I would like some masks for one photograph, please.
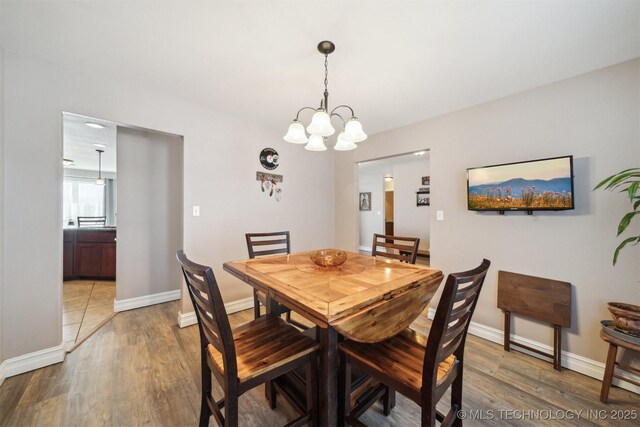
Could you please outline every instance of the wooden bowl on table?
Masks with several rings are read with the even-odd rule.
[[[321,250],[314,251],[310,254],[310,258],[313,263],[320,267],[329,269],[333,268],[337,268],[346,262],[347,258],[347,253],[344,251],[333,249],[325,249]]]

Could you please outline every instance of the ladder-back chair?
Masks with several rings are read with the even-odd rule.
[[[467,332],[490,262],[485,259],[477,268],[465,272],[449,274],[427,338],[409,328],[384,342],[370,344],[347,341],[340,344],[341,362],[340,384],[341,414],[349,425],[365,425],[357,419],[375,402],[391,390],[396,390],[422,407],[421,426],[435,426],[436,418],[443,426],[454,425],[459,426],[463,424],[457,414],[462,408],[462,400],[464,353]],[[353,367],[382,383],[364,399],[351,409],[351,381],[347,381]],[[436,411],[436,405],[451,385],[451,409],[445,416]]]
[[[277,316],[271,314],[263,316],[232,331],[218,286],[212,269],[189,260],[181,249],[176,255],[183,272],[191,300],[197,317],[200,336],[202,396],[199,426],[208,426],[211,414],[220,426],[238,426],[238,399],[240,395],[255,387],[301,367],[306,367],[306,408],[294,403],[294,407],[301,412],[301,416],[287,425],[301,425],[307,422],[317,423],[317,343]],[[214,400],[212,392],[212,373],[224,391],[224,398],[218,401]],[[275,408],[275,400],[269,403]]]

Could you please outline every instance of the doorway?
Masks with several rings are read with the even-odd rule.
[[[416,237],[420,239],[419,250],[424,256],[419,255],[418,262],[428,265],[429,260],[430,238],[430,157],[427,149],[419,152],[400,155],[358,163],[357,168],[360,195],[370,193],[370,210],[359,209],[359,250],[363,253],[371,253],[373,233],[409,237]]]
[[[69,113],[63,113],[63,275],[63,336],[68,352],[74,349],[114,316],[113,302],[116,295],[117,192],[117,188],[116,123]]]
[[[120,312],[163,302],[180,299],[181,273],[174,265],[175,253],[183,247],[183,162],[184,142],[182,136],[70,113],[63,113],[64,195],[61,208],[63,212],[63,303],[63,335],[68,352],[74,349]],[[107,135],[100,140],[99,133]]]

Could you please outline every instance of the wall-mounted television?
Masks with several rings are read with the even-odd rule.
[[[573,156],[551,158],[471,168],[467,169],[467,193],[468,209],[474,211],[497,211],[501,213],[508,211],[525,211],[529,212],[541,210],[552,211],[574,209]]]

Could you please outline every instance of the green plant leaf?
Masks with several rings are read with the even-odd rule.
[[[635,236],[626,239],[617,247],[614,253],[613,261],[613,265],[615,266],[619,253],[627,244],[632,242],[635,240],[637,245],[640,240],[640,236]]]
[[[629,186],[628,190],[629,198],[632,199],[634,199],[633,198],[637,192],[640,184],[640,182],[636,181],[635,181]]]
[[[640,177],[640,172],[626,172],[628,173],[623,173],[618,175],[611,180],[606,186],[605,189],[612,189],[625,184],[627,179],[631,177]]]
[[[632,171],[636,170],[640,171],[640,169],[636,168],[630,168],[632,169],[627,169],[620,172],[612,175],[608,177],[599,183],[594,189],[595,190],[603,186],[620,175]]]
[[[640,205],[640,200],[636,200],[633,205],[633,209],[636,210],[638,210],[638,208]],[[640,199],[640,197],[634,197],[634,199]]]
[[[635,215],[640,214],[640,211],[633,211],[635,212],[630,212],[624,215],[624,216],[621,220],[618,226],[618,231],[617,235],[619,236],[628,226]]]

